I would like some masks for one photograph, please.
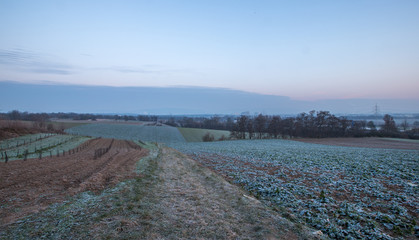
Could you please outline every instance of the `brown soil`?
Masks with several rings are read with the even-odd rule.
[[[132,175],[135,162],[138,162],[141,173],[140,177],[122,187],[111,195],[99,195],[99,204],[86,206],[85,212],[86,224],[72,224],[72,238],[81,239],[251,239],[324,239],[324,235],[297,223],[293,223],[281,217],[281,213],[273,210],[238,187],[228,182],[212,171],[173,149],[167,148],[151,148],[149,158],[138,159],[148,153],[131,142],[114,140],[95,139],[82,146],[83,150],[75,154],[39,160],[16,161],[0,165],[0,218],[4,221],[0,227],[12,228],[17,225],[30,225],[29,229],[36,229],[49,231],[50,227],[63,226],[55,216],[38,218],[22,223],[7,225],[25,214],[45,209],[51,203],[60,201],[69,195],[86,190],[99,190],[120,179]],[[95,150],[110,147],[110,150],[100,158],[94,159]],[[35,230],[29,230],[23,237],[37,236]],[[38,222],[47,221],[52,225],[40,226]],[[12,236],[17,229],[12,230],[6,236]],[[19,208],[18,213],[13,210]]]
[[[105,139],[95,139],[87,142],[82,145],[70,155],[67,151],[65,155],[49,157],[38,159],[18,160],[7,163],[0,163],[0,217],[2,225],[14,222],[19,218],[31,213],[40,211],[52,203],[60,202],[67,197],[86,190],[99,191],[121,180],[134,175],[135,164],[139,158],[147,154],[147,150],[142,149],[137,145],[129,141]],[[95,150],[110,148],[107,152],[100,157],[95,158]]]
[[[371,138],[319,138],[321,139],[315,138],[311,138],[295,139],[295,141],[318,144],[339,146],[352,147],[379,148],[396,149],[419,150],[419,140],[417,141],[412,140],[408,141],[402,139],[398,139],[382,138],[373,137]]]

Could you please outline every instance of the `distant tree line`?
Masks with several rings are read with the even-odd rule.
[[[377,127],[373,121],[359,120],[351,120],[344,117],[338,117],[327,111],[313,111],[307,113],[301,113],[294,117],[287,117],[283,118],[277,114],[272,116],[260,114],[255,116],[246,115],[242,115],[238,117],[230,116],[218,117],[220,116],[204,117],[170,117],[164,121],[165,124],[178,127],[199,128],[209,129],[226,130],[231,131],[231,138],[238,139],[287,138],[299,137],[314,138],[339,137],[374,137],[372,136],[382,137],[419,138],[419,122],[416,122],[410,127],[406,120],[397,126],[392,116],[386,114],[382,119],[385,123]]]
[[[343,137],[370,137],[374,136],[381,137],[419,138],[419,124],[415,124],[413,128],[409,130],[404,126],[404,130],[400,131],[391,115],[386,114],[383,119],[385,123],[379,129],[375,126],[374,122],[362,120],[358,121],[350,120],[344,117],[337,117],[326,110],[317,112],[313,110],[308,113],[302,113],[294,117],[281,118],[280,116],[270,116],[260,114],[256,116],[252,116],[242,115],[236,119],[233,129],[231,131],[232,138],[240,139],[285,138],[301,137],[310,138]],[[404,124],[408,124],[405,120]],[[400,126],[403,127],[403,122]]]
[[[185,117],[177,118],[171,117],[168,121],[164,122],[169,125],[188,128],[200,128],[205,129],[226,130],[231,131],[234,127],[235,123],[234,122],[234,117],[230,116],[218,117],[220,116],[213,116],[211,117]]]
[[[128,115],[116,115],[102,114],[80,113],[61,113],[63,112],[55,113],[35,113],[21,112],[17,110],[14,110],[7,113],[0,113],[0,119],[7,120],[12,120],[35,121],[42,121],[44,122],[53,119],[58,119],[81,120],[88,120],[95,121],[98,119],[105,119],[121,121],[158,121],[158,116],[150,115],[140,115],[136,116]]]
[[[36,113],[20,112],[16,110],[14,110],[7,113],[0,113],[0,119],[7,120],[14,120],[33,121],[40,121],[44,122],[50,119],[50,115],[46,113]]]
[[[282,117],[278,115],[265,115],[261,114],[253,116],[247,115],[236,116],[232,115],[218,116],[198,116],[192,117],[188,116],[154,115],[117,115],[95,114],[63,113],[36,113],[20,112],[15,110],[7,113],[0,113],[0,120],[23,120],[36,122],[42,126],[51,119],[89,120],[94,121],[98,119],[105,119],[121,121],[137,121],[158,122],[177,127],[197,128],[223,130],[227,130],[231,132],[231,138],[238,139],[284,138],[301,137],[314,138],[337,137],[362,137],[373,136],[386,137],[419,138],[419,122],[415,122],[411,127],[406,120],[397,126],[392,116],[387,114],[383,116],[384,124],[377,127],[373,121],[368,121],[363,119],[357,120],[351,120],[344,117],[338,117],[327,111],[311,111],[308,113],[301,113],[293,117]]]

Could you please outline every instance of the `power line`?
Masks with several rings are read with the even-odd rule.
[[[374,107],[373,111],[376,117],[377,116],[379,115],[379,111],[380,111],[377,102]]]

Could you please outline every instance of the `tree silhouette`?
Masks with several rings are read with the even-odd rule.
[[[395,133],[397,132],[397,128],[394,120],[392,116],[388,114],[387,114],[383,116],[384,124],[382,129],[384,132],[391,133]]]

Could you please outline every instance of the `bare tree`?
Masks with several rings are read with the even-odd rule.
[[[392,133],[397,132],[397,128],[394,120],[392,116],[388,114],[386,114],[383,119],[384,121],[385,122],[382,130],[385,132]]]
[[[262,139],[263,134],[266,130],[266,125],[267,119],[265,115],[259,114],[254,120],[255,125],[255,129],[258,133],[258,138],[261,139]]]
[[[237,125],[238,137],[240,139],[245,139],[247,126],[248,118],[247,116],[243,115],[241,115],[237,121]]]
[[[254,123],[253,119],[249,118],[248,118],[246,126],[249,138],[250,139],[252,139],[254,135]]]
[[[400,124],[401,130],[402,128],[404,132],[405,131],[409,128],[409,124],[405,118],[404,121]]]
[[[269,123],[268,130],[269,133],[272,137],[277,138],[280,133],[281,123],[281,118],[278,116],[273,116]]]
[[[367,121],[367,127],[372,131],[376,131],[376,127],[373,121],[369,121],[368,123]]]
[[[202,138],[203,141],[206,142],[210,142],[214,141],[214,136],[209,132],[207,132]]]

